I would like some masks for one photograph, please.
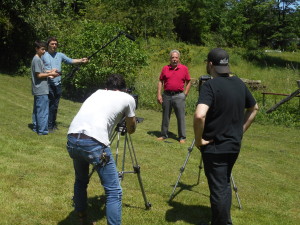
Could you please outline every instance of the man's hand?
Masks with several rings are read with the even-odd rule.
[[[162,95],[158,95],[157,98],[158,103],[161,104],[162,104],[163,100]]]
[[[136,117],[126,117],[125,122],[126,120],[126,124],[127,132],[130,134],[134,133],[136,129]]]
[[[161,92],[162,94],[162,89],[163,83],[160,79],[158,82],[157,89],[157,100],[159,104],[162,104],[163,100],[162,96]]]
[[[213,140],[197,139],[199,140],[195,139],[195,145],[199,150],[201,146],[204,146],[209,144],[213,142]]]
[[[87,63],[89,61],[88,58],[82,58],[81,61],[81,63]]]

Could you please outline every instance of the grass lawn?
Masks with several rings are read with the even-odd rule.
[[[74,177],[72,163],[65,148],[67,128],[78,110],[81,104],[62,99],[58,114],[59,130],[47,136],[39,136],[30,130],[33,98],[31,94],[30,81],[27,77],[12,77],[0,74],[0,200],[1,204],[0,217],[0,225],[33,225],[37,224],[50,225],[71,225],[76,224],[72,204],[73,187]],[[188,152],[188,148],[193,140],[192,115],[187,115],[187,144],[179,144],[176,140],[171,138],[164,142],[159,142],[155,139],[159,134],[162,113],[154,111],[138,109],[137,116],[144,118],[143,122],[138,124],[137,131],[131,136],[138,162],[141,168],[141,176],[147,199],[153,205],[149,211],[145,209],[143,197],[136,174],[125,174],[122,184],[124,194],[123,199],[123,225],[197,224],[201,221],[209,222],[210,214],[209,193],[206,178],[201,170],[200,183],[196,186],[199,169],[200,155],[198,149],[193,150],[172,201],[168,202],[171,193]],[[298,225],[300,220],[300,211],[299,207],[300,199],[300,178],[299,129],[289,128],[278,126],[264,126],[255,122],[244,137],[241,153],[233,172],[243,210],[239,209],[235,196],[233,194],[232,211],[233,223],[241,225]],[[92,217],[99,224],[106,224],[104,204],[104,192],[95,173],[91,178],[88,190],[89,194],[89,211]],[[176,120],[172,114],[170,131],[177,135]],[[126,157],[125,164],[125,171],[132,170],[132,162]],[[116,152],[116,139],[112,145],[113,152]],[[118,168],[122,157],[122,149],[120,149]],[[121,137],[121,144],[125,140]]]

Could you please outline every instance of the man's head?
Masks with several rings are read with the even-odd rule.
[[[56,37],[49,37],[47,43],[48,52],[51,53],[52,53],[56,52],[58,45],[58,41]]]
[[[114,74],[110,75],[107,79],[106,84],[106,88],[109,90],[121,90],[126,88],[126,84],[124,79],[122,75],[118,74]]]
[[[36,53],[40,56],[42,56],[45,52],[46,47],[46,43],[41,41],[36,41],[35,43],[35,47]]]
[[[214,48],[208,53],[207,60],[207,73],[213,75],[215,75],[210,73],[216,73],[219,75],[223,74],[227,74],[231,73],[229,67],[229,57],[228,53],[224,50],[220,48]]]
[[[180,62],[180,52],[177,50],[172,50],[170,53],[170,63],[173,68],[176,68],[177,66]]]

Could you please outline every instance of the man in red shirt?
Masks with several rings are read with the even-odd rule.
[[[191,87],[190,76],[188,69],[184,64],[180,64],[180,52],[177,50],[172,50],[170,53],[170,64],[163,67],[162,71],[159,78],[157,96],[157,100],[159,104],[162,104],[163,112],[161,130],[161,137],[158,138],[158,140],[163,140],[168,138],[168,130],[171,113],[173,107],[177,119],[178,135],[180,143],[185,143],[186,138],[185,123],[185,100]],[[162,87],[165,89],[162,95]]]

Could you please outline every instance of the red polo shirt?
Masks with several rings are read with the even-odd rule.
[[[171,66],[171,65],[164,66],[160,75],[159,80],[163,82],[165,91],[184,91],[184,88],[185,82],[190,80],[190,75],[188,69],[185,65],[180,64],[179,63],[175,69],[174,70]]]

